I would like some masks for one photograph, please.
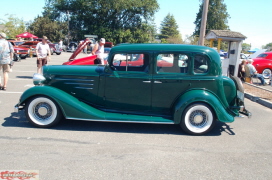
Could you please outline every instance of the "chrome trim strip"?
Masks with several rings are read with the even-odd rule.
[[[55,80],[63,80],[76,81],[95,81],[92,79],[88,79],[90,80],[86,79],[73,79],[59,78],[55,78]]]
[[[81,85],[89,85],[93,86],[95,84],[90,84],[78,83],[74,83],[66,82],[63,84],[68,84]]]
[[[81,89],[92,89],[94,88],[82,87],[76,87],[74,88]]]
[[[90,121],[105,122],[116,122],[131,123],[139,123],[154,124],[174,124],[174,122],[161,122],[145,121],[130,121],[122,120],[124,121],[118,120],[106,120],[92,119],[88,119],[72,118],[67,118],[65,119],[76,120]]]

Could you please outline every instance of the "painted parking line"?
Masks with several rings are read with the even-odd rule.
[[[22,94],[24,92],[16,92],[4,91],[0,91],[0,94]]]
[[[36,85],[32,84],[28,84],[23,87],[34,87]]]
[[[20,80],[27,81],[25,80],[31,81],[34,79],[30,78],[32,79],[28,78],[9,78],[9,80]]]
[[[27,72],[36,73],[36,71],[24,71],[12,70],[12,72]]]

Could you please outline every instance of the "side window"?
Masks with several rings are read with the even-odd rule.
[[[188,61],[189,57],[185,54],[158,54],[157,59],[157,72],[160,73],[187,73],[188,71]]]
[[[204,55],[196,55],[194,58],[194,73],[204,73],[208,72],[208,57]]]
[[[113,58],[113,66],[114,66],[116,70],[121,71],[146,71],[147,66],[149,59],[149,55],[147,54],[115,54]]]

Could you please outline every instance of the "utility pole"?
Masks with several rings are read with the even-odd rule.
[[[69,22],[70,20],[69,11],[67,11],[68,23],[68,37],[67,35],[68,42],[68,46],[69,44],[70,33],[69,28]]]
[[[207,16],[208,10],[209,0],[202,0],[204,1],[203,4],[202,18],[201,22],[201,26],[200,33],[199,42],[198,44],[202,46],[204,46],[204,41],[205,41],[204,39],[206,30],[206,26]]]

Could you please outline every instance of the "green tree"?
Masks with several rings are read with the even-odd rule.
[[[251,44],[243,43],[242,46],[242,51],[243,53],[247,53],[247,51],[251,49]]]
[[[164,19],[161,24],[161,29],[160,27],[161,33],[159,36],[163,43],[173,43],[178,44],[182,43],[182,38],[180,33],[178,29],[178,26],[174,17],[174,16],[169,13]]]
[[[52,20],[47,16],[39,16],[34,19],[34,21],[29,25],[28,30],[28,31],[39,37],[46,36],[47,36],[50,41],[59,41],[59,39],[63,39],[67,33],[67,23],[65,22],[56,21]]]
[[[24,19],[17,18],[16,16],[7,14],[7,20],[1,19],[0,20],[0,25],[3,25],[4,27],[3,32],[5,32],[8,38],[15,38],[16,36],[17,35],[25,32],[25,24],[23,20]]]
[[[272,50],[272,42],[271,42],[267,44],[262,48],[264,49],[268,49],[268,51]]]
[[[72,39],[77,40],[83,38],[84,35],[89,34],[94,34],[106,38],[106,40],[116,43],[127,42],[148,42],[154,38],[156,32],[152,23],[154,14],[158,10],[159,6],[156,0],[117,0],[113,1],[103,0],[47,0],[45,9],[47,14],[52,18],[59,21],[68,21],[67,15],[69,12],[69,29]]]
[[[229,29],[228,22],[228,18],[230,18],[230,17],[227,11],[227,7],[223,0],[209,0],[208,12],[207,17],[206,29],[206,33],[210,30],[227,30]],[[196,19],[194,23],[196,26],[193,35],[200,35],[200,31],[202,18],[203,4],[204,3],[203,1],[200,5],[199,11],[197,14]]]

